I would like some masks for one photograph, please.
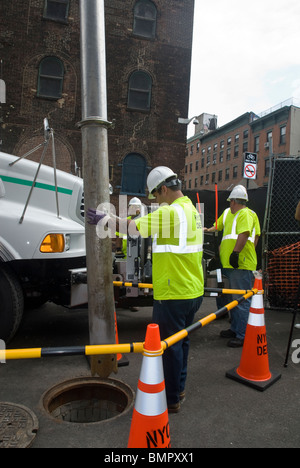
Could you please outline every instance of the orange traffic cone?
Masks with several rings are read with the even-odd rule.
[[[264,391],[274,383],[280,379],[281,375],[277,373],[271,373],[269,369],[269,364],[265,321],[263,301],[262,277],[255,278],[254,289],[258,289],[258,294],[254,295],[252,299],[249,316],[240,365],[240,366],[231,370],[226,373],[227,377],[247,385],[260,391]]]
[[[163,369],[161,341],[160,337],[159,326],[155,324],[148,325],[144,347],[143,359],[134,409],[129,437],[128,448],[170,448],[170,437],[168,413]]]
[[[129,365],[129,362],[127,358],[120,353],[118,353],[117,356],[117,363],[118,367],[123,367]],[[116,344],[119,344],[118,333],[117,320],[116,311],[114,312],[115,326]]]

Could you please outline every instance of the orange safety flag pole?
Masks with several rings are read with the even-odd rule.
[[[197,195],[198,207],[198,211],[200,215],[201,213],[201,206],[200,201],[199,194],[197,191]]]
[[[215,218],[216,226],[216,230],[218,230],[218,186],[216,182],[215,185]]]

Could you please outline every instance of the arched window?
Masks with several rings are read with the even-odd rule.
[[[148,73],[141,71],[136,71],[131,74],[129,80],[128,103],[128,108],[139,110],[149,111],[151,104],[152,78]]]
[[[39,69],[38,84],[38,96],[47,98],[56,99],[60,99],[62,94],[64,73],[64,67],[62,61],[56,57],[45,57],[40,63]]]
[[[145,187],[146,187],[146,183],[147,167],[145,158],[141,155],[137,153],[130,153],[125,157],[123,162],[122,177],[122,183],[121,192],[122,194],[135,195],[145,196],[146,192]]]
[[[155,38],[156,31],[157,11],[156,7],[152,1],[148,0],[138,0],[134,8],[134,18],[133,33],[139,36],[152,39]]]

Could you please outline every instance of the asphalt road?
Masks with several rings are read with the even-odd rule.
[[[300,444],[299,398],[300,388],[300,365],[289,359],[288,368],[283,367],[292,317],[291,313],[267,310],[265,314],[267,331],[270,370],[282,373],[281,379],[263,393],[226,378],[224,373],[240,363],[242,349],[227,348],[225,340],[219,337],[220,331],[229,327],[227,318],[218,320],[191,334],[191,347],[189,359],[189,370],[186,391],[186,398],[179,414],[169,414],[171,444],[173,449],[230,448],[298,448]],[[133,408],[133,404],[117,418],[89,424],[65,423],[52,418],[44,409],[42,399],[44,394],[54,386],[67,380],[91,375],[88,361],[85,356],[66,356],[27,360],[10,361],[0,365],[0,402],[25,405],[37,416],[39,427],[31,448],[90,448],[121,449],[127,446]],[[27,313],[17,334],[8,347],[15,348],[73,346],[88,344],[88,316],[86,310],[68,311],[52,304],[47,304],[41,308]],[[136,312],[117,310],[119,342],[123,343],[144,341],[146,328],[151,321],[151,308],[142,308]],[[110,378],[122,381],[136,392],[143,356],[136,354],[128,354],[129,365],[119,368],[118,373]],[[216,310],[215,298],[206,298],[196,318],[201,318]],[[295,329],[293,339],[300,339],[300,331]],[[300,347],[300,341],[293,344]]]

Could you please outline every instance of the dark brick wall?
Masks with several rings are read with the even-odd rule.
[[[127,153],[138,152],[144,156],[149,168],[161,164],[170,166],[179,173],[184,166],[186,127],[177,124],[178,116],[186,117],[188,113],[189,90],[194,0],[154,0],[158,11],[156,40],[143,39],[133,35],[133,10],[136,0],[106,0],[106,32],[108,101],[108,119],[116,119],[116,127],[109,131],[109,157],[113,172],[112,184],[116,195],[122,179],[122,162]],[[42,125],[44,117],[48,117],[50,125],[54,128],[58,149],[58,168],[74,173],[75,161],[82,167],[81,132],[75,126],[81,119],[79,0],[71,0],[68,23],[64,24],[43,19],[44,0],[18,0],[18,2],[0,1],[0,58],[3,62],[3,76],[7,89],[7,101],[0,110],[2,121],[0,138],[2,142],[1,150],[21,155],[43,141]],[[40,60],[48,55],[58,56],[64,64],[65,72],[62,98],[56,101],[37,98],[37,79]],[[151,75],[153,82],[151,109],[149,113],[127,110],[128,81],[130,74],[137,69],[145,70]],[[36,153],[31,159],[39,159],[40,154]]]

